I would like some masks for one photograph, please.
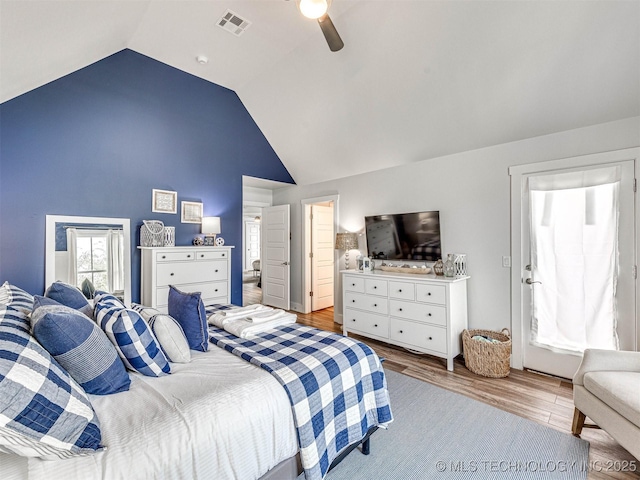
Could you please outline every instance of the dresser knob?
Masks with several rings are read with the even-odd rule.
[[[216,273],[220,270],[216,269],[215,272]]]
[[[374,324],[374,327],[378,327],[378,324]]]
[[[404,332],[401,330],[398,332],[401,334]]]
[[[431,292],[428,292],[427,295],[430,296],[431,296]]]
[[[162,259],[166,259],[166,256],[164,255],[163,254]]]
[[[428,316],[430,317],[433,315],[430,313],[428,313]]]
[[[225,257],[225,256],[224,252],[221,256],[224,257]]]
[[[204,258],[204,254],[201,254],[201,258]]]
[[[377,286],[372,287],[375,289],[377,289]]]
[[[192,256],[189,254],[188,253],[187,258],[190,258]]]
[[[429,340],[433,340],[432,339],[431,335],[430,337],[428,337]]]
[[[216,292],[219,290],[216,288],[215,291]]]
[[[351,283],[353,284],[351,285],[355,287],[355,283]]]
[[[403,309],[401,308],[399,308],[399,311],[403,311]]]
[[[354,300],[353,298],[352,303],[355,303],[355,299]]]
[[[174,276],[174,275],[173,271],[171,274],[170,272],[170,276]]]
[[[356,322],[356,319],[352,319],[353,322]]]
[[[374,307],[377,307],[379,305],[375,304],[374,303]]]
[[[399,289],[398,292],[401,293],[402,291],[402,289]]]

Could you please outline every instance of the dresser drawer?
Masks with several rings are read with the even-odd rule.
[[[175,285],[189,283],[196,281],[203,282],[222,280],[227,280],[227,262],[224,260],[215,260],[211,261],[186,262],[164,263],[158,263],[157,268],[156,286]]]
[[[176,251],[168,252],[156,252],[156,262],[165,262],[188,261],[193,261],[196,257],[194,250],[185,251],[175,252]]]
[[[418,303],[411,303],[398,300],[390,300],[389,305],[389,315],[417,321],[424,323],[446,326],[447,319],[446,314],[446,306],[441,306]]]
[[[442,285],[418,284],[416,287],[416,301],[423,302],[446,305],[446,287]]]
[[[227,252],[221,251],[211,251],[203,250],[205,251],[197,250],[196,253],[196,260],[202,260],[223,259],[227,259]]]
[[[434,326],[393,318],[390,324],[390,338],[395,341],[444,354],[447,354],[446,333],[446,328]]]
[[[364,278],[360,277],[352,276],[344,276],[344,289],[347,291],[351,291],[355,292],[364,293],[365,289],[365,285]]]
[[[372,295],[388,296],[388,283],[386,280],[372,279],[365,279],[365,293]]]
[[[407,300],[415,300],[415,288],[413,283],[406,282],[390,281],[389,284],[389,297],[391,298]]]
[[[344,327],[350,332],[359,332],[365,335],[370,335],[385,339],[389,339],[389,318],[385,316],[373,314],[356,310],[346,307],[344,317]]]
[[[199,292],[205,304],[212,303],[216,303],[211,300],[221,297],[225,297],[224,301],[218,303],[226,303],[226,298],[228,291],[228,284],[225,280],[220,282],[200,283],[176,284],[174,285],[176,288],[185,293],[194,293]],[[156,292],[157,305],[168,305],[169,286],[157,288]]]
[[[388,314],[388,300],[385,298],[380,298],[372,296],[368,296],[365,294],[360,294],[352,292],[345,292],[345,300],[344,298],[345,307],[349,307],[367,311],[370,312],[382,314]]]

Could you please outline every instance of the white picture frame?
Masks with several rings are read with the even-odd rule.
[[[152,212],[156,213],[177,214],[177,192],[157,189],[152,189]]]
[[[203,203],[199,202],[181,201],[181,223],[190,223],[199,224],[202,222],[203,210]]]
[[[367,257],[363,257],[362,260],[362,271],[367,272],[369,272],[373,269],[372,268],[371,258]]]

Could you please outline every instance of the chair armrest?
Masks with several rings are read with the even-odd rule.
[[[573,385],[583,385],[583,380],[585,373],[593,371],[623,371],[640,372],[640,352],[591,349],[585,349],[582,362],[573,379]]]

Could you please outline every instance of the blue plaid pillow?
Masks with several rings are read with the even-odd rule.
[[[31,320],[33,335],[38,341],[82,387],[88,394],[105,395],[128,390],[130,385],[130,379],[115,348],[102,330],[88,317],[76,309],[62,305],[50,298],[35,296],[34,309],[31,315]]]
[[[33,296],[27,292],[11,284],[7,280],[0,288],[0,305],[9,305],[29,313],[33,310]]]
[[[0,451],[25,456],[53,459],[88,454],[101,449],[101,434],[98,419],[85,392],[29,333],[29,320],[24,312],[9,306],[0,306],[0,393]]]
[[[170,285],[168,299],[168,311],[169,315],[176,319],[181,326],[187,339],[190,348],[199,351],[207,351],[209,343],[208,328],[205,308],[199,292],[193,293],[185,293]]]
[[[45,297],[52,299],[61,304],[74,309],[78,310],[87,316],[91,318],[93,317],[93,308],[89,303],[87,299],[82,292],[76,287],[60,281],[57,281],[49,286],[45,293]]]
[[[98,301],[95,310],[95,317],[97,322],[115,346],[120,356],[128,368],[147,376],[157,377],[170,373],[170,366],[165,355],[159,347],[145,320],[136,312],[114,304],[109,298],[102,301]]]

